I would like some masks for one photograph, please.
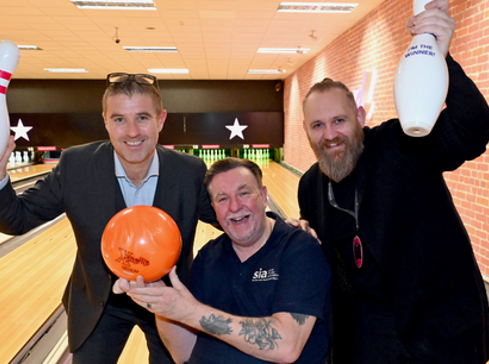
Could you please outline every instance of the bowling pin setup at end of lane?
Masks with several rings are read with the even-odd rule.
[[[20,52],[18,46],[9,41],[1,41],[0,44],[0,157],[4,154],[10,134],[10,125],[9,114],[6,101],[6,92],[12,76],[18,64],[20,57]]]
[[[434,34],[426,34],[415,35],[410,45],[399,62],[394,81],[394,99],[401,126],[406,134],[413,137],[423,137],[430,133],[438,117],[445,102],[448,90],[448,71],[445,59],[438,46]],[[425,5],[431,0],[414,0],[413,7],[415,16],[425,10]]]

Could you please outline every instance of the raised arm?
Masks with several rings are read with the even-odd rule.
[[[416,150],[425,155],[424,160],[430,169],[439,168],[439,172],[455,170],[467,160],[471,160],[479,156],[486,150],[486,146],[489,139],[489,109],[484,96],[473,81],[467,76],[462,68],[451,56],[448,51],[455,27],[455,20],[449,16],[449,4],[447,0],[434,0],[425,5],[426,10],[416,17],[412,17],[407,20],[407,25],[412,34],[431,33],[435,35],[440,49],[446,56],[449,75],[449,86],[446,101],[446,107],[441,113],[430,138],[417,141]]]
[[[7,166],[10,154],[15,150],[16,146],[13,136],[10,136],[5,150],[2,157],[1,155],[0,158],[0,181],[4,179],[6,177],[7,173]]]
[[[411,17],[405,22],[409,30],[413,35],[426,33],[430,33],[435,35],[440,50],[445,57],[447,56],[451,39],[455,29],[455,20],[449,16],[449,5],[448,0],[434,0],[426,4],[425,9],[427,10],[416,16]]]

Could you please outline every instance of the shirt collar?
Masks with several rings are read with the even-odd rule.
[[[155,149],[155,151],[152,162],[148,171],[148,173],[144,179],[143,178],[143,183],[147,181],[150,177],[157,176],[159,176],[159,160],[157,151]],[[120,160],[116,152],[114,151],[115,170],[115,174],[117,178],[124,178],[129,181],[129,180]]]

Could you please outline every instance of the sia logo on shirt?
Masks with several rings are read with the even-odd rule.
[[[252,279],[252,282],[261,282],[273,280],[278,280],[279,276],[279,274],[277,274],[273,268],[268,270],[264,270],[263,268],[260,268],[260,270],[254,272]]]

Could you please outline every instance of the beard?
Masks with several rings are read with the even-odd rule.
[[[312,143],[311,139],[308,137],[311,146],[317,158],[320,169],[325,175],[335,182],[339,182],[349,175],[353,171],[364,148],[363,142],[364,136],[361,126],[357,122],[357,126],[355,129],[353,134],[350,138],[342,136],[334,138],[333,140],[323,140],[317,144]],[[344,144],[345,148],[344,151],[329,151],[328,147],[335,144]]]

